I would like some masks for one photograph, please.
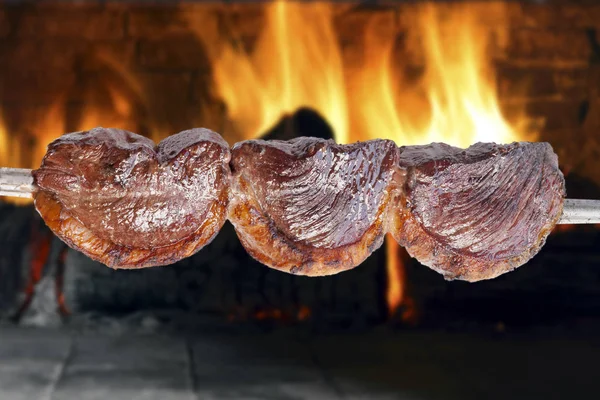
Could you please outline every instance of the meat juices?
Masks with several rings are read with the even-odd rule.
[[[232,150],[233,181],[230,193],[229,219],[233,224],[244,247],[254,258],[270,267],[290,273],[313,276],[334,274],[357,266],[382,244],[385,227],[385,216],[395,178],[398,159],[398,149],[392,141],[378,140],[348,145],[338,145],[330,140],[303,137],[287,141],[271,141],[253,140],[237,143]]]
[[[156,146],[150,139],[124,130],[97,128],[90,131],[67,134],[51,143],[39,169],[33,173],[37,191],[34,195],[36,208],[52,231],[70,246],[113,268],[139,268],[173,263],[198,251],[216,235],[226,220],[227,192],[231,176],[229,168],[230,152],[228,144],[216,133],[206,129],[192,129],[169,137]]]
[[[401,148],[399,167],[406,170],[406,181],[402,192],[395,201],[395,209],[390,216],[393,222],[391,231],[398,243],[406,248],[411,256],[450,279],[473,281],[494,278],[525,263],[537,253],[561,215],[565,193],[564,178],[558,167],[557,157],[548,143],[522,143],[506,145],[479,143],[464,150],[439,143]]]

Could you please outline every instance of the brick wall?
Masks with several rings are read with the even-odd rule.
[[[212,92],[210,66],[202,45],[192,33],[184,16],[211,14],[215,22],[234,24],[241,33],[242,44],[251,47],[262,22],[262,5],[254,3],[177,4],[158,2],[149,4],[108,2],[101,4],[24,5],[11,3],[0,6],[0,98],[5,123],[14,140],[23,143],[23,163],[34,162],[35,156],[28,156],[27,146],[39,139],[35,133],[50,109],[60,103],[58,115],[64,120],[64,131],[77,130],[90,107],[99,112],[96,119],[106,125],[118,125],[144,134],[157,129],[167,134],[194,126],[206,126],[228,135],[226,108]],[[600,45],[597,30],[600,26],[600,6],[565,2],[540,4],[511,2],[505,5],[511,28],[507,39],[498,39],[493,52],[498,71],[498,87],[504,109],[509,116],[512,110],[524,107],[531,116],[546,119],[541,139],[552,142],[561,157],[561,165],[600,184],[600,166],[596,134],[600,124],[594,117],[599,109]],[[345,3],[337,6],[335,21],[346,67],[361,62],[362,53],[356,33],[370,17],[382,18],[382,34],[398,36],[397,64],[419,72],[422,56],[406,35],[414,15],[414,3],[381,2],[377,7]],[[491,4],[483,2],[476,7],[491,7],[483,23],[493,31],[501,24]],[[123,109],[111,88],[116,88],[130,106]]]

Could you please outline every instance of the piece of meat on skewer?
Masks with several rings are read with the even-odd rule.
[[[192,129],[169,137],[156,146],[150,139],[124,130],[97,128],[90,131],[67,134],[51,143],[39,169],[33,172],[35,206],[53,232],[70,246],[83,252],[91,258],[115,268],[139,268],[173,263],[198,251],[216,235],[226,220],[227,194],[231,176],[229,168],[230,152],[228,144],[216,133],[205,129]]]
[[[473,281],[494,278],[523,264],[535,255],[543,245],[547,236],[561,216],[565,194],[564,178],[558,167],[557,157],[548,143],[531,143],[524,142],[505,145],[478,143],[465,150],[438,143],[400,148],[399,167],[406,170],[406,180],[403,189],[396,198],[390,216],[394,222],[389,228],[399,244],[405,247],[411,256],[450,279]]]
[[[276,269],[297,274],[313,276],[334,274],[357,266],[382,244],[385,229],[387,208],[397,169],[398,149],[392,141],[376,140],[348,145],[338,145],[330,140],[304,137],[287,141],[272,141],[252,140],[236,144],[232,151],[232,164],[233,179],[230,195],[229,218],[246,250],[258,261]]]
[[[33,192],[38,210],[53,231],[73,247],[110,266],[131,268],[172,263],[197,251],[215,235],[228,215],[245,247],[258,260],[276,269],[307,275],[327,275],[355,267],[380,245],[384,232],[390,232],[415,258],[449,278],[473,281],[492,278],[526,263],[540,248],[555,223],[599,223],[600,201],[565,199],[564,180],[551,147],[548,143],[476,144],[465,150],[441,144],[397,148],[392,142],[381,140],[345,145],[314,138],[301,138],[290,141],[246,141],[234,146],[232,162],[227,144],[215,133],[205,130],[190,130],[164,140],[157,148],[149,139],[124,131],[98,128],[93,131],[67,134],[51,144],[40,170],[34,171],[35,185],[31,181],[31,170],[0,169],[0,194],[25,196]]]

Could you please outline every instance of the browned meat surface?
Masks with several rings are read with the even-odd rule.
[[[305,137],[287,141],[270,141],[252,140],[236,144],[232,151],[232,169],[234,177],[230,194],[229,219],[233,224],[244,247],[257,260],[273,268],[292,273],[312,276],[333,274],[355,267],[382,244],[387,206],[398,160],[398,150],[392,141],[378,140],[348,145],[337,145],[332,141]]]
[[[133,133],[116,129],[97,128],[90,131],[67,134],[50,144],[40,168],[33,173],[38,190],[35,196],[35,206],[50,228],[67,244],[94,259],[114,268],[136,268],[173,263],[196,252],[213,239],[226,220],[227,194],[230,178],[228,163],[230,159],[229,145],[217,134],[205,129],[192,129],[167,138],[157,146],[149,139]]]
[[[475,281],[494,278],[523,264],[535,255],[543,245],[547,236],[561,216],[565,192],[563,176],[558,167],[557,157],[548,143],[515,143],[508,145],[476,144],[464,150],[438,143],[400,148],[399,166],[406,171],[406,180],[403,191],[394,202],[395,208],[389,215],[393,223],[390,228],[397,241],[408,250],[409,254],[449,279]]]

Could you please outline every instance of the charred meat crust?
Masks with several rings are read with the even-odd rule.
[[[97,128],[91,131],[68,134],[51,143],[40,168],[34,172],[34,182],[38,189],[34,196],[36,207],[48,225],[63,241],[94,259],[116,268],[136,268],[173,263],[198,251],[218,233],[226,218],[227,192],[231,175],[229,168],[230,152],[227,143],[216,133],[203,129],[194,129],[171,136],[155,146],[151,140],[130,132],[114,129]]]
[[[210,243],[222,227],[224,220],[217,218],[206,219],[196,232],[183,240],[168,246],[150,248],[136,248],[118,245],[107,240],[101,238],[64,210],[59,201],[49,192],[40,191],[35,200],[36,207],[50,229],[69,246],[74,249],[82,252],[92,259],[100,262],[112,268],[127,269],[137,269],[146,267],[168,265],[194,254],[206,245]],[[216,216],[226,214],[227,195],[223,192],[221,200],[212,204],[210,213]]]
[[[510,271],[525,263],[539,251],[548,235],[561,216],[565,193],[564,178],[558,167],[557,157],[548,143],[521,143],[502,145],[478,143],[465,150],[438,143],[401,149],[399,166],[408,172],[404,188],[394,202],[391,232],[400,245],[405,247],[411,256],[450,279],[476,281],[493,278]]]
[[[295,242],[284,234],[264,212],[253,198],[245,195],[240,190],[239,195],[231,198],[229,209],[229,219],[234,226],[239,239],[246,250],[253,258],[265,265],[278,270],[294,274],[312,276],[322,276],[335,274],[356,267],[383,243],[384,232],[380,216],[375,224],[368,228],[359,240],[354,243],[331,249],[319,248],[300,242]],[[239,188],[247,187],[248,183],[242,177],[237,183]]]
[[[247,141],[236,144],[232,151],[233,182],[230,191],[229,218],[246,250],[261,263],[286,272],[311,276],[331,275],[357,266],[382,244],[385,231],[385,216],[395,173],[398,151],[393,142],[380,140],[348,145],[337,145],[333,141],[311,138],[301,138],[290,141]]]
[[[548,143],[476,144],[465,150],[439,143],[422,146],[396,147],[392,141],[380,140],[344,145],[316,138],[300,138],[289,141],[250,140],[236,144],[232,150],[218,134],[204,129],[194,129],[169,137],[156,146],[151,140],[127,131],[99,128],[90,131],[68,134],[51,143],[40,168],[34,172],[36,207],[50,228],[70,246],[113,268],[138,268],[173,263],[196,252],[213,239],[228,217],[245,248],[258,262],[289,273],[313,276],[334,274],[357,266],[382,244],[384,234],[388,232],[418,260],[448,278],[475,281],[494,278],[525,263],[538,252],[561,215],[565,195],[564,180],[552,148]]]

